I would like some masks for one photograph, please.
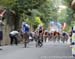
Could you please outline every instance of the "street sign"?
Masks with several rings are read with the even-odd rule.
[[[75,45],[73,45],[72,48],[72,55],[75,56]]]
[[[75,31],[75,26],[73,26],[73,31]]]

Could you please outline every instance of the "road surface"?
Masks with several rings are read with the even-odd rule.
[[[19,44],[18,46],[14,45],[10,46],[11,45],[7,46],[4,46],[0,47],[0,48],[4,49],[0,51],[0,59],[75,59],[72,55],[72,51],[71,47],[67,44],[63,43],[65,44],[61,43],[56,42],[58,43],[48,42],[44,43],[44,45],[40,48],[41,47],[36,48],[35,46],[35,42],[31,42],[29,43],[27,49],[26,47],[25,49],[23,44]]]

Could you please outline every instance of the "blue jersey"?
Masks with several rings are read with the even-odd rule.
[[[24,24],[22,30],[24,33],[29,32],[29,27]]]

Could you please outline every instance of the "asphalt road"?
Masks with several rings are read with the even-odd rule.
[[[67,44],[63,43],[65,44],[61,43],[56,42],[58,43],[49,42],[45,43],[44,44],[40,49],[40,47],[36,48],[35,46],[35,42],[30,42],[32,43],[29,43],[27,48],[24,48],[23,44],[19,44],[18,46],[13,45],[13,46],[8,45],[10,46],[4,46],[0,47],[0,48],[4,49],[0,51],[0,59],[75,59],[72,55],[72,51],[71,47]]]

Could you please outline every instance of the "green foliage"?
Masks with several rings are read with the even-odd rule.
[[[0,0],[0,6],[11,8],[15,5],[16,0]]]
[[[7,8],[8,9],[15,11],[16,15],[17,15],[16,18],[17,19],[19,19],[17,20],[22,22],[24,20],[25,21],[34,27],[37,27],[38,23],[39,24],[38,20],[37,22],[35,18],[38,17],[36,16],[40,17],[40,21],[45,24],[46,24],[46,27],[49,27],[47,26],[50,21],[55,20],[62,22],[62,23],[65,22],[71,27],[71,24],[70,26],[72,19],[73,21],[73,13],[74,15],[72,8],[71,10],[70,5],[72,0],[0,0],[0,6],[3,6]],[[61,3],[66,6],[68,7],[60,12],[62,13],[58,13],[59,8],[58,7],[60,4]]]

